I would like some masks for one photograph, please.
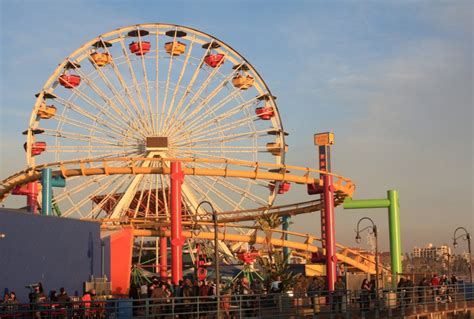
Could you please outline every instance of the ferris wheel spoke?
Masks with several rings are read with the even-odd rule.
[[[100,106],[96,103],[91,104],[88,98],[87,102],[93,106],[99,111],[107,114],[110,119],[120,122],[125,125],[130,125],[130,123],[124,122],[122,120],[128,118],[116,104],[96,85],[94,81],[89,78],[85,73],[81,71],[81,69],[75,66],[75,70],[77,74],[81,76],[81,78],[111,109],[115,112],[116,116],[109,112],[105,112],[103,107]],[[97,73],[101,77],[112,92],[115,93],[113,89],[108,86],[110,84],[108,80],[104,80],[103,73],[100,69],[96,67],[95,69]],[[77,88],[77,91],[81,93],[81,97],[85,94]],[[72,61],[68,60],[72,65],[75,65]]]
[[[100,153],[109,152],[112,150],[115,150],[120,149],[125,150],[125,148],[121,146],[105,145],[59,145],[57,146],[53,145],[48,147],[48,151],[63,152],[73,152],[92,151]],[[121,152],[116,152],[117,155]]]
[[[209,119],[207,117],[211,116],[213,112],[209,111],[202,115],[199,119],[192,122],[192,124],[187,125],[182,128],[183,132],[191,131],[194,133],[198,133],[206,129],[210,126],[217,122],[225,120],[239,114],[249,108],[255,104],[256,98],[249,100],[237,105],[219,115],[213,117]],[[225,105],[225,103],[220,103],[220,105],[216,105],[209,108],[209,110],[217,111]],[[244,121],[248,118],[252,119],[256,119],[259,117],[251,115],[251,116],[247,115],[247,117],[238,121]]]
[[[167,195],[166,189],[167,191],[167,183],[165,177],[162,176],[164,175],[159,175],[159,177],[161,184],[161,192],[163,200],[164,206],[164,215],[168,220],[170,217],[169,206],[167,200],[168,196]]]
[[[240,94],[236,94],[233,92],[219,101],[215,104],[207,108],[207,110],[193,118],[190,118],[186,128],[192,128],[197,126],[195,125],[202,125],[202,123],[205,123],[210,120],[208,119],[211,115],[216,114],[217,111],[221,111],[226,105],[236,98]],[[255,97],[247,101],[241,102],[237,105],[231,108],[226,111],[222,111],[222,115],[230,113],[230,115],[234,115],[233,111],[237,113],[248,108],[256,103],[257,98]]]
[[[160,213],[159,208],[161,205],[162,208],[164,205],[162,200],[160,205],[159,194],[160,190],[159,176],[162,176],[160,175],[154,175],[154,184],[155,202],[155,217],[158,218],[160,217]],[[166,217],[166,214],[162,214],[165,215]]]
[[[180,149],[175,150],[177,151],[169,152],[171,154],[175,154],[175,157],[198,157],[214,159],[224,159],[226,158],[224,152],[221,152],[221,155],[213,155],[213,154],[206,151],[207,150],[201,151],[192,150]],[[228,158],[231,159],[236,159],[234,158]]]
[[[249,126],[253,123],[254,119],[253,116],[248,116],[236,121],[229,122],[218,126],[215,124],[221,122],[219,121],[214,122],[215,127],[205,127],[193,130],[193,141],[197,141],[205,138],[211,136],[213,136],[220,133],[220,135],[228,135],[234,131],[241,134],[250,134],[254,135],[263,134],[263,133],[267,134],[273,130],[272,128],[257,131],[255,127],[251,127],[252,130],[242,132],[244,127]]]
[[[208,105],[208,104],[215,96],[221,92],[224,87],[226,87],[226,83],[230,81],[233,76],[233,72],[231,72],[228,76],[223,79],[210,94],[200,101],[198,105],[190,112],[189,112],[181,119],[179,119],[183,122],[196,118],[203,108]],[[227,95],[227,99],[231,100],[232,99],[236,96],[241,94],[242,93],[238,90],[234,90],[231,94]]]
[[[151,132],[155,132],[153,117],[152,103],[151,101],[150,90],[149,86],[147,73],[145,63],[145,56],[141,54],[141,62],[143,71],[143,75],[145,84],[145,88],[147,101],[148,111],[148,115],[150,118]],[[140,32],[138,32],[138,36],[139,42],[140,44],[142,42]],[[157,46],[156,51],[158,51],[158,47]]]
[[[118,135],[122,135],[123,128],[114,124],[110,121],[107,121],[97,115],[103,113],[93,114],[88,111],[69,101],[65,100],[58,97],[57,101],[67,109],[71,110],[77,114],[82,116],[88,119],[92,122],[95,122],[99,124],[109,131],[109,130],[118,134]],[[66,119],[66,117],[62,116],[56,116],[57,120],[61,118]],[[69,121],[75,121],[82,124],[80,121],[69,118]]]
[[[110,124],[111,123],[115,123],[113,122],[122,123],[122,125],[128,125],[119,117],[117,117],[111,113],[108,109],[99,104],[93,99],[91,98],[80,89],[77,87],[73,89],[75,94],[80,98],[86,103],[93,107],[98,113],[96,114],[102,114],[108,117],[110,121],[105,121]],[[60,101],[60,103],[64,105],[65,104],[74,105],[84,113],[86,113],[86,112],[90,114],[90,112],[87,112],[84,108],[80,108],[76,105],[70,101],[65,100],[59,97],[56,97],[56,100]]]
[[[113,218],[117,218],[121,217],[124,211],[130,207],[130,204],[135,195],[136,192],[145,175],[141,174],[136,174],[133,178],[127,187],[126,191],[124,192],[119,201],[115,207],[110,217]],[[152,161],[141,161],[141,167],[149,167],[151,162]],[[148,154],[147,157],[152,157],[154,154]],[[136,163],[137,165],[140,163]]]
[[[153,192],[152,194],[153,188],[153,179],[156,177],[153,175],[149,177],[149,185],[148,189],[146,206],[145,211],[144,217],[151,217],[152,215],[150,211],[151,200],[152,198]],[[158,198],[155,198],[154,201],[153,200],[155,206],[158,205]],[[158,215],[156,215],[154,216],[158,217]]]
[[[242,196],[242,203],[243,199],[249,200],[259,205],[267,205],[267,199],[264,199],[250,192],[252,186],[254,181],[250,179],[246,181],[248,188],[243,188],[234,183],[229,182],[225,178],[213,176],[206,176],[205,178],[212,180],[221,185],[230,191],[234,193],[239,196]]]
[[[118,192],[122,186],[123,187],[126,183],[127,181],[126,177],[124,180],[123,178],[120,182],[114,183],[109,183],[106,188],[102,189],[105,190],[109,187],[113,186],[112,189],[108,190],[108,193],[101,200],[86,216],[86,218],[97,218],[99,214],[103,211],[108,215],[111,213],[104,210],[104,206],[109,200],[116,202],[113,198]]]
[[[125,57],[126,62],[133,84],[136,94],[139,103],[142,109],[146,124],[147,124],[146,128],[148,134],[152,134],[153,130],[152,129],[152,123],[150,122],[151,114],[147,116],[146,117],[147,111],[146,107],[144,104],[140,87],[138,83],[134,69],[129,55],[125,45],[124,39],[121,35],[119,38],[123,53]],[[145,120],[148,118],[148,121]]]
[[[117,133],[111,130],[106,130],[106,128],[94,126],[74,119],[63,116],[56,116],[57,119],[63,128],[64,124],[65,125],[77,128],[83,130],[88,130],[91,132],[101,133],[102,135],[115,140],[120,139],[129,141],[131,137]]]
[[[188,200],[190,193],[186,192],[183,192],[183,197],[185,197],[188,201],[189,204],[190,202],[190,207],[197,207],[198,203],[205,199],[212,203],[213,207],[218,211],[223,211],[223,210],[220,205],[214,201],[214,199],[208,196],[209,190],[208,188],[206,191],[201,190],[203,189],[202,185],[198,185],[196,182],[189,178],[188,178],[184,180],[183,185],[189,185],[189,188],[193,189],[194,192],[200,194],[200,197],[195,200],[191,201]],[[202,211],[198,215],[204,215]],[[193,202],[195,202],[195,206],[194,204]]]
[[[209,53],[213,42],[214,44],[214,40],[212,40],[209,46],[205,51],[203,55],[200,59],[194,71],[193,75],[187,85],[185,90],[181,96],[176,108],[176,114],[180,113],[185,100],[192,91],[192,88],[197,78],[204,63],[205,56],[206,57]],[[160,132],[170,130],[167,128],[165,129],[164,127],[160,126]],[[175,118],[174,116],[173,121]],[[187,110],[183,111],[184,112]]]
[[[117,142],[97,136],[83,134],[65,131],[64,130],[52,129],[46,129],[45,127],[43,135],[46,135],[54,137],[62,138],[70,140],[83,141],[101,143],[107,145],[113,145],[118,146]],[[135,144],[128,144],[130,145],[125,145],[128,146],[135,146]],[[121,144],[124,145],[126,144]]]
[[[149,184],[150,186],[150,175],[146,175],[143,179],[141,189],[137,190],[131,202],[129,209],[129,211],[134,204],[135,204],[135,208],[133,213],[133,217],[137,219],[138,213],[142,207],[142,202],[145,192],[150,189]],[[138,193],[140,194],[138,199],[136,201],[135,198]],[[145,214],[146,216],[147,212],[145,209],[144,216]],[[149,198],[149,193],[148,196]]]
[[[125,115],[117,105],[117,113],[122,114],[123,117],[132,119],[136,118],[130,106],[126,102],[119,91],[111,81],[101,67],[97,66],[95,62],[92,59],[95,70],[104,83],[108,88],[123,108],[126,113]],[[127,122],[136,129],[139,130],[141,127],[137,125],[138,124],[132,121]],[[101,40],[104,46],[107,53],[110,57],[111,54],[106,47],[102,38]]]
[[[81,212],[80,208],[89,202],[93,198],[99,194],[104,191],[120,179],[120,176],[113,176],[107,180],[101,185],[91,190],[89,194],[80,200],[76,202],[72,199],[71,195],[75,195],[71,192],[66,192],[66,197],[71,201],[72,206],[62,214],[66,217],[71,215],[75,212],[80,214],[84,219],[85,215]],[[77,193],[84,191],[86,189],[80,189]]]
[[[110,64],[115,75],[131,105],[132,105],[134,111],[136,115],[136,118],[140,123],[143,131],[146,131],[148,127],[148,123],[143,117],[143,115],[139,109],[135,100],[130,92],[130,90],[117,64],[112,60]],[[104,44],[107,54],[111,55],[109,50]],[[121,94],[118,94],[117,97],[122,99]],[[123,103],[124,106],[128,108],[127,104]],[[103,39],[101,38],[102,43],[104,43]],[[123,51],[127,54],[126,50]],[[123,49],[123,44],[122,47]]]
[[[267,152],[266,147],[241,146],[231,145],[227,146],[222,144],[221,146],[205,147],[198,147],[200,146],[192,147],[182,147],[178,150],[182,151],[193,150],[193,152],[199,153],[199,151],[204,152],[203,154],[208,153],[226,153],[224,154],[233,153],[255,153],[255,151]]]
[[[183,118],[188,111],[191,107],[198,99],[202,99],[201,96],[202,92],[206,89],[214,77],[218,72],[219,68],[214,68],[208,76],[206,80],[204,82],[199,88],[192,96],[190,100],[184,107],[182,111],[176,116],[176,120],[181,121],[183,120]],[[170,129],[173,128],[169,125],[168,124],[165,131],[166,133],[164,134],[168,134]]]
[[[165,111],[167,107],[168,106],[168,114],[171,110],[171,106],[169,104],[169,107],[167,104],[169,88],[169,85],[171,81],[171,77],[173,65],[174,58],[173,54],[170,54],[169,62],[168,67],[167,78],[166,82],[164,95],[162,103],[162,112],[161,117],[163,120],[162,125],[166,125],[166,120],[164,120],[165,116]],[[176,41],[176,37],[177,33],[175,31],[175,34],[173,38],[173,48]]]
[[[84,156],[78,155],[74,155],[74,159],[79,160],[87,160],[92,158],[99,159],[103,158],[103,159],[107,158],[122,157],[127,157],[142,156],[143,154],[138,153],[135,151],[131,152],[120,152],[102,153],[98,154],[95,156],[88,155]],[[72,152],[58,152],[55,154],[70,154],[74,152]],[[47,150],[47,152],[51,152],[49,151]]]
[[[86,189],[92,185],[98,183],[102,180],[106,179],[109,176],[105,175],[99,175],[88,179],[86,181],[68,189],[62,192],[57,195],[55,195],[53,200],[55,203],[59,203],[66,198],[66,194],[69,193],[75,193],[83,190]],[[70,181],[73,182],[75,178],[71,178]]]
[[[154,124],[154,128],[155,132],[159,132],[159,127],[160,129],[159,122],[160,117],[159,114],[159,97],[160,93],[159,88],[159,40],[159,33],[157,29],[156,36],[156,43],[155,58],[156,62],[155,67],[155,111],[156,109]]]
[[[211,190],[219,199],[223,201],[233,209],[239,210],[243,209],[241,205],[229,196],[223,192],[218,189],[215,185],[216,185],[216,180],[211,179],[209,180],[213,181],[212,183],[207,181],[208,179],[209,178],[204,178],[200,180],[200,184],[209,190]]]
[[[214,136],[217,134],[214,133],[206,134],[199,138],[194,139],[186,142],[174,144],[175,147],[192,146],[213,145],[217,142],[223,143],[230,142],[234,142],[248,138],[252,138],[260,136],[264,136],[268,135],[268,130],[262,130],[260,131],[252,131],[234,134],[224,134],[221,136]],[[224,132],[233,130],[235,128],[231,127],[219,132]],[[204,138],[208,136],[213,136],[215,137],[209,138]]]
[[[167,127],[173,127],[174,123],[173,118],[171,121],[170,118],[171,114],[173,114],[172,112],[176,97],[181,84],[183,78],[193,49],[194,41],[192,41],[187,51],[187,53],[177,82],[175,86],[174,90],[169,106],[168,112],[164,121],[165,123],[169,123]],[[177,110],[173,113],[176,114]]]

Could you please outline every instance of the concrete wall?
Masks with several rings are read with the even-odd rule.
[[[14,210],[0,208],[0,233],[6,234],[4,238],[0,238],[0,292],[3,298],[4,290],[15,291],[20,300],[27,303],[29,290],[24,286],[38,282],[42,282],[46,294],[51,290],[59,291],[60,287],[64,287],[70,295],[82,295],[84,282],[90,280],[91,275],[101,277],[101,253],[100,224],[95,222],[89,222],[71,219],[48,216],[34,215]],[[109,269],[105,268],[106,275],[110,278]],[[110,262],[106,260],[107,267]]]

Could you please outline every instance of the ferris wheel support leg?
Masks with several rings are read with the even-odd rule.
[[[182,215],[182,198],[181,187],[184,180],[184,174],[181,168],[181,162],[171,162],[171,172],[170,176],[171,192],[171,210],[170,208],[171,216],[171,240],[172,274],[172,282],[177,285],[183,277],[182,264],[182,248],[184,244],[184,238],[182,234],[182,227],[181,223]]]
[[[324,185],[324,207],[326,214],[326,220],[325,229],[326,239],[325,237],[326,245],[326,270],[328,287],[327,287],[329,291],[334,291],[336,278],[337,258],[336,253],[335,230],[334,205],[334,194],[333,177],[330,175],[324,175],[323,179]]]

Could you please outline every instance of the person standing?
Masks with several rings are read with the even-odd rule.
[[[364,279],[361,285],[361,308],[363,312],[365,311],[369,311],[370,305],[370,301],[369,296],[371,288],[370,285],[369,281],[366,279]]]
[[[424,303],[426,302],[426,298],[427,288],[429,285],[428,281],[426,277],[423,277],[418,284],[418,292],[417,290],[418,296],[418,303]]]
[[[439,293],[439,289],[440,281],[439,276],[438,278],[437,274],[433,274],[432,279],[431,277],[430,285],[432,289],[434,302],[437,302]]]
[[[166,303],[165,297],[165,293],[163,288],[164,284],[159,282],[156,286],[154,282],[150,298],[153,299],[152,302],[153,306],[151,311],[153,315],[156,315],[161,314],[164,308],[164,304]]]
[[[335,286],[334,296],[332,308],[333,311],[342,312],[342,306],[344,297],[346,294],[346,287],[341,277],[338,277],[336,281]]]
[[[314,313],[317,309],[316,308],[317,304],[316,300],[318,297],[319,292],[320,288],[318,277],[314,276],[311,281],[308,287],[308,292],[307,292],[309,299],[310,297],[310,302]]]

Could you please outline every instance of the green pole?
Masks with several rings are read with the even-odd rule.
[[[388,199],[376,199],[362,200],[358,200],[346,199],[343,203],[344,210],[345,209],[359,209],[380,208],[388,208],[390,205],[390,200]]]
[[[392,275],[392,285],[396,285],[398,280],[397,275],[402,273],[401,248],[400,222],[399,196],[397,190],[388,190],[387,195],[390,202],[389,210],[389,226],[390,248],[391,253]]]

